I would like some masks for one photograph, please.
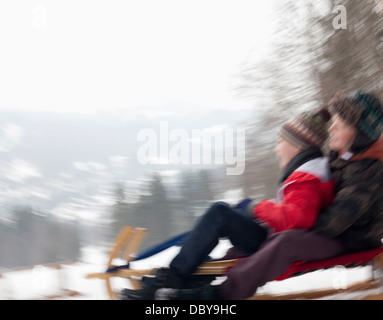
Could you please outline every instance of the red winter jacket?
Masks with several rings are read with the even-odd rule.
[[[332,203],[334,196],[334,181],[332,180],[327,158],[320,157],[309,161],[298,168],[285,180],[278,192],[276,201],[266,200],[262,201],[255,206],[252,213],[254,217],[263,222],[267,223],[273,232],[279,232],[293,228],[308,229],[313,226],[321,209],[327,207]]]

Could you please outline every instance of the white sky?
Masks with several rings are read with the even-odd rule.
[[[48,0],[0,1],[0,110],[56,111],[91,112],[102,109],[127,109],[134,110],[142,106],[154,108],[177,102],[183,102],[200,105],[200,109],[250,107],[235,99],[232,85],[240,66],[254,48],[252,55],[261,55],[271,29],[271,19],[268,15],[271,10],[272,1],[258,0],[111,0],[68,0],[64,1]]]

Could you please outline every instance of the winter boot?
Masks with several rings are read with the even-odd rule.
[[[209,283],[205,283],[203,284],[192,288],[174,289],[159,289],[156,294],[156,299],[163,300],[220,300],[221,298],[218,285],[213,285]]]
[[[137,290],[127,289],[123,289],[120,294],[120,298],[123,300],[155,300],[155,293],[159,288],[168,287],[168,288],[172,286],[169,280],[170,269],[158,269],[156,273],[155,277],[144,277],[142,282],[143,286],[142,289]]]

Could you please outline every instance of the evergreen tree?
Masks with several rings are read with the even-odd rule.
[[[73,223],[61,221],[42,212],[35,210],[28,206],[20,206],[13,207],[12,212],[13,222],[9,224],[0,224],[0,266],[11,268],[29,266],[40,264],[72,260],[75,261],[79,258],[80,250],[80,244],[78,231],[76,225]]]

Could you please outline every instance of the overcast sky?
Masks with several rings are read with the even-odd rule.
[[[242,101],[236,100],[231,89],[240,65],[250,54],[262,55],[262,49],[271,29],[271,20],[269,16],[272,1],[256,0],[113,0],[109,1],[83,0],[67,1],[46,0],[0,1],[0,110],[61,111],[91,112],[102,109],[127,109],[134,110],[140,107],[157,108],[168,104],[187,103],[198,105],[201,109],[249,107]]]

